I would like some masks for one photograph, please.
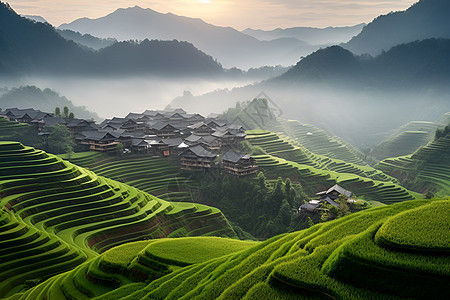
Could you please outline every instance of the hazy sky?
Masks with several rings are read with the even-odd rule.
[[[209,23],[220,26],[230,26],[240,30],[250,27],[256,29],[269,29],[302,26],[320,27],[353,25],[364,22],[368,23],[377,16],[392,11],[404,10],[418,0],[361,0],[357,1],[347,0],[152,0],[145,1],[105,0],[12,0],[8,1],[14,10],[20,14],[35,15],[40,15],[55,26],[72,21],[80,17],[98,18],[110,13],[119,8],[124,8],[137,5],[164,13],[171,12],[178,15],[201,18]]]

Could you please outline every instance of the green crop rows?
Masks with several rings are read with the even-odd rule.
[[[367,165],[361,158],[362,154],[352,146],[344,142],[343,140],[336,136],[330,136],[324,131],[312,125],[307,124],[303,124],[295,120],[281,120],[283,132],[291,138],[302,145],[306,149],[316,154],[323,155],[327,157],[341,160],[359,165]]]
[[[123,157],[112,157],[96,152],[83,152],[70,155],[61,155],[62,158],[67,159],[75,164],[89,169],[99,175],[123,182],[135,187],[143,191],[157,196],[162,199],[169,201],[185,201],[190,198],[187,186],[192,183],[189,179],[179,174],[179,166],[172,165],[162,158],[154,157],[147,155],[127,155]]]
[[[205,235],[228,236],[235,236],[226,219],[218,209],[198,204],[170,202],[165,201],[122,183],[98,176],[94,173],[65,161],[58,157],[15,142],[0,142],[0,232],[2,245],[0,259],[0,297],[34,285],[41,280],[70,269],[89,258],[95,257],[111,247],[132,241],[155,238]]]
[[[447,136],[431,143],[415,152],[411,155],[385,159],[375,166],[379,170],[396,177],[403,181],[410,181],[418,191],[423,192],[431,191],[435,192],[439,195],[448,195],[450,192],[450,162],[449,158],[450,150],[450,137]]]
[[[16,294],[13,299],[49,299],[57,295],[70,299],[172,299],[288,299],[402,299],[406,298],[425,299],[447,299],[450,295],[447,284],[450,277],[450,255],[433,255],[429,249],[437,249],[443,253],[448,253],[450,246],[448,235],[422,239],[422,235],[415,225],[416,220],[435,232],[448,225],[449,200],[414,200],[359,212],[333,221],[316,225],[306,230],[280,235],[263,242],[246,242],[215,238],[182,238],[170,240],[135,242],[110,249],[97,258],[84,263],[72,271],[53,277],[23,294]],[[405,226],[409,240],[404,244],[396,239],[402,233]],[[404,222],[404,214],[416,214],[415,221],[409,224]],[[397,241],[388,245],[377,236]],[[404,251],[404,245],[415,245],[413,251]],[[435,218],[429,219],[431,213]]]
[[[259,130],[261,131],[249,131],[247,138],[250,143],[261,147],[270,155],[259,155],[254,157],[259,167],[280,176],[285,175],[297,178],[308,193],[312,195],[319,191],[337,183],[350,190],[359,197],[363,197],[367,200],[373,200],[385,203],[393,203],[413,199],[420,196],[409,191],[398,184],[398,180],[379,171],[368,166],[362,166],[315,154],[306,150],[300,145],[293,142],[274,133]]]

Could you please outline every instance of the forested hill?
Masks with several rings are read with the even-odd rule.
[[[448,21],[450,17],[450,1],[446,0],[421,0],[413,5],[407,10],[380,16],[364,27],[361,33],[360,33],[343,46],[356,54],[367,53],[374,55],[380,54],[383,50],[386,51],[396,45],[429,38],[450,38],[450,22]]]
[[[0,62],[0,75],[42,74],[47,75],[122,75],[127,73],[169,75],[209,76],[223,73],[223,68],[213,58],[198,50],[191,43],[174,41],[153,41],[145,40],[141,42],[123,42],[103,49],[97,52],[87,50],[68,40],[59,35],[51,25],[43,23],[39,23],[17,15],[11,7],[7,4],[0,2]]]
[[[6,109],[15,107],[20,108],[32,108],[47,112],[53,112],[56,106],[62,108],[66,106],[74,113],[77,118],[91,119],[100,120],[99,116],[94,112],[88,111],[86,107],[73,105],[72,101],[52,90],[47,88],[41,89],[35,86],[22,86],[17,88],[5,89],[2,95],[0,95],[0,108],[4,110]]]
[[[391,87],[396,88],[421,87],[447,83],[450,77],[450,39],[428,39],[421,41],[417,41],[406,44],[399,45],[375,57],[364,55],[359,57],[339,46],[334,46],[319,50],[300,61],[292,69],[273,81],[283,81],[312,82],[321,83],[355,85]]]

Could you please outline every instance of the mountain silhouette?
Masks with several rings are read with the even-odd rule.
[[[356,54],[368,53],[372,55],[377,55],[397,45],[430,38],[450,38],[450,1],[446,0],[421,0],[413,5],[405,11],[395,12],[380,16],[364,27],[360,34],[359,34],[342,46]]]
[[[370,87],[397,89],[412,89],[429,86],[444,85],[450,80],[450,39],[426,39],[396,46],[389,50],[375,57],[365,55],[359,56],[339,46],[334,46],[319,50],[300,61],[295,66],[273,81],[290,81],[320,84],[324,83],[335,85]]]
[[[360,33],[362,29],[366,24],[362,23],[354,26],[340,27],[331,27],[321,28],[305,27],[279,28],[267,31],[248,28],[242,31],[244,33],[254,37],[260,40],[270,40],[282,38],[294,38],[305,42],[312,45],[326,45],[337,44],[349,41],[353,37]]]
[[[62,24],[58,29],[67,29],[102,38],[115,38],[121,41],[151,39],[188,41],[201,50],[211,55],[223,64],[226,68],[235,67],[243,68],[258,67],[264,65],[293,65],[302,55],[306,55],[319,48],[297,39],[290,39],[287,45],[285,38],[269,42],[262,41],[229,27],[223,27],[211,25],[198,18],[190,18],[176,15],[171,13],[164,14],[137,6],[128,8],[121,8],[106,16],[96,19],[80,18],[68,24]]]
[[[133,42],[124,42],[104,48],[100,51],[91,51],[59,35],[53,27],[47,23],[36,22],[20,16],[7,4],[0,2],[0,75],[6,76],[35,75],[107,75],[120,76],[126,74],[143,74],[193,76],[209,76],[223,73],[223,69],[213,58],[198,50],[191,44],[185,42],[171,41],[153,41],[145,40],[139,43]]]

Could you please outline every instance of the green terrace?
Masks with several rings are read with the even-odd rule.
[[[406,299],[448,299],[450,295],[448,284],[450,277],[450,242],[449,230],[442,230],[449,227],[450,200],[414,200],[359,212],[333,221],[319,224],[302,231],[283,234],[262,242],[249,242],[209,237],[201,237],[139,241],[115,247],[67,272],[53,277],[23,293],[16,294],[9,299],[146,299]]]
[[[0,140],[9,140],[13,137],[18,134],[24,134],[28,132],[30,128],[31,127],[27,124],[22,123],[12,122],[2,117],[0,117]]]
[[[192,182],[187,178],[179,173],[179,167],[170,163],[165,159],[148,155],[126,155],[122,157],[113,157],[97,152],[82,152],[69,155],[61,155],[59,156],[70,161],[75,164],[89,169],[99,175],[126,183],[143,191],[157,196],[162,199],[170,201],[186,201],[190,199],[189,186]]]
[[[431,191],[441,195],[448,195],[450,192],[450,162],[448,158],[450,147],[450,137],[447,136],[431,143],[415,152],[415,154],[386,159],[377,164],[376,168],[399,179],[403,182],[409,180],[413,180],[414,188],[421,192]]]
[[[433,136],[434,132],[424,131],[404,131],[396,136],[378,145],[373,149],[372,154],[378,157],[383,158],[405,155],[406,154],[412,153],[417,150],[421,146],[427,144]]]
[[[260,130],[247,131],[247,140],[253,145],[259,146],[269,154],[267,155],[254,156],[258,166],[277,176],[283,175],[287,177],[292,176],[302,183],[302,185],[310,195],[314,195],[316,192],[336,183],[342,185],[353,192],[358,196],[362,196],[368,200],[380,201],[386,203],[390,203],[413,199],[420,196],[407,190],[399,185],[397,179],[386,174],[369,166],[363,166],[324,156],[315,154],[309,151],[296,142],[272,132]]]
[[[277,176],[288,176],[296,179],[301,183],[305,191],[311,195],[337,183],[343,187],[353,192],[357,197],[361,197],[370,201],[377,201],[388,204],[409,200],[422,197],[416,193],[411,192],[396,183],[375,180],[350,173],[344,173],[314,168],[314,167],[289,161],[284,159],[269,155],[259,155],[254,157],[257,165],[269,174],[274,174]]]
[[[367,165],[361,158],[362,154],[352,146],[344,142],[343,140],[336,136],[330,136],[324,131],[312,125],[307,124],[303,124],[295,120],[280,120],[284,133],[292,139],[298,142],[306,149],[316,154],[323,155],[332,158],[341,160],[359,165]]]
[[[221,212],[217,209],[200,204],[171,202],[165,201],[125,184],[99,176],[92,172],[67,162],[56,156],[28,147],[16,142],[0,142],[0,171],[1,247],[0,297],[31,286],[57,273],[63,272],[113,247],[127,242],[165,237],[173,237],[207,235],[236,237],[234,232]]]

